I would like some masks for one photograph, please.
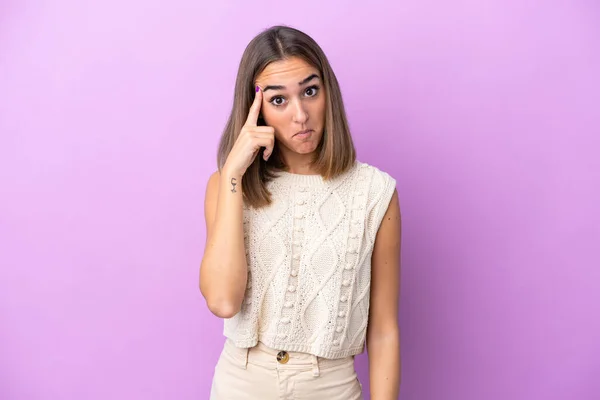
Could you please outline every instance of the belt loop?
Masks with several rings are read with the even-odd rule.
[[[314,377],[318,377],[320,375],[319,366],[319,361],[317,356],[313,355],[311,355],[312,359],[312,369],[313,375]]]

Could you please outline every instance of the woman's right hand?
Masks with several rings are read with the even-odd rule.
[[[261,147],[266,147],[263,156],[266,162],[272,153],[275,142],[274,128],[267,126],[257,126],[257,123],[261,108],[263,95],[262,90],[257,86],[257,91],[252,105],[249,111],[248,117],[234,145],[227,158],[223,169],[236,176],[242,177],[255,158]]]

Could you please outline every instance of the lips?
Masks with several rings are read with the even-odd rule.
[[[307,130],[300,131],[295,134],[294,136],[307,133],[312,131],[311,129],[307,129]]]

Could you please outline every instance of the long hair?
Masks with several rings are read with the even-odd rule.
[[[300,58],[320,71],[326,97],[325,125],[322,138],[316,150],[312,166],[326,181],[348,171],[355,163],[356,153],[350,132],[341,93],[337,79],[326,56],[318,44],[308,35],[296,29],[286,26],[274,26],[262,32],[250,41],[244,52],[239,67],[235,87],[233,106],[220,140],[217,161],[220,172],[244,125],[255,96],[255,82],[258,76],[270,63],[296,57]],[[242,183],[242,192],[246,203],[256,208],[271,204],[271,194],[266,187],[266,183],[277,176],[277,172],[282,170],[286,167],[281,157],[276,142],[273,152],[268,161],[264,161],[262,155],[264,147],[258,154],[243,176]],[[258,125],[264,125],[264,121],[259,119]]]

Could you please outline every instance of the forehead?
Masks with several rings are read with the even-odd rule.
[[[301,58],[295,57],[292,58],[278,61],[271,63],[261,72],[257,78],[257,85],[264,86],[272,84],[276,85],[297,86],[299,82],[312,74],[316,74],[320,75],[318,69],[309,64]]]

